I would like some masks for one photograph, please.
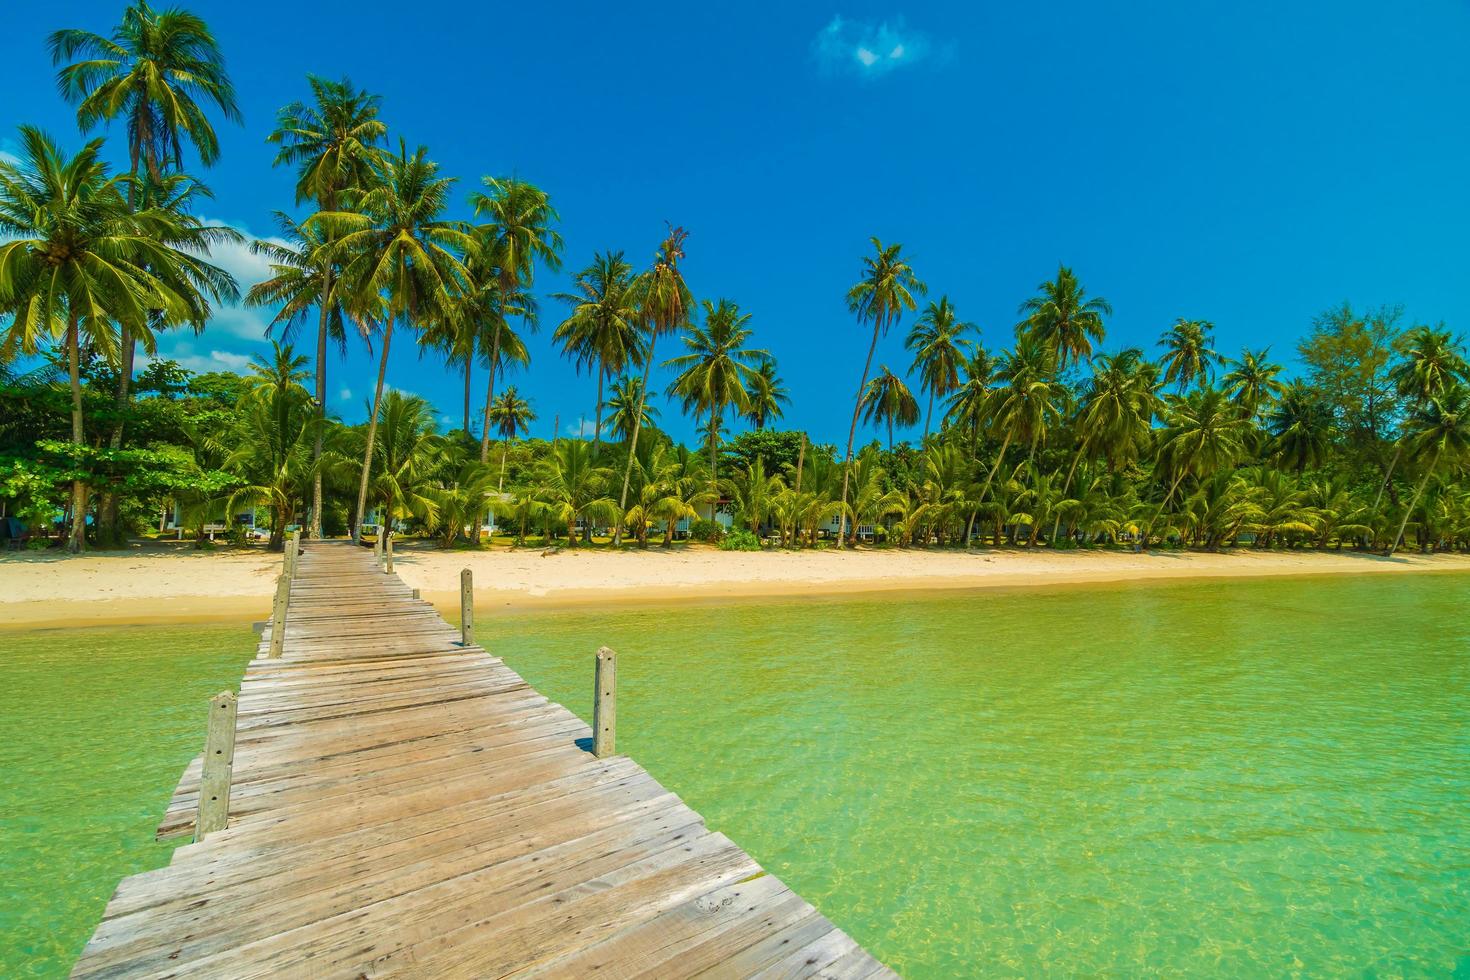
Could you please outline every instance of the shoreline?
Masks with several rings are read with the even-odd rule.
[[[459,569],[470,567],[476,579],[476,607],[511,613],[606,607],[704,605],[757,600],[791,600],[882,595],[926,596],[939,592],[1060,588],[1217,579],[1470,572],[1470,555],[1399,555],[1392,558],[1354,552],[1063,552],[1011,550],[962,552],[880,550],[775,552],[723,552],[710,548],[612,552],[568,549],[544,556],[540,550],[445,551],[413,544],[396,552],[395,572],[443,612],[457,617]],[[43,557],[0,560],[0,631],[78,627],[259,621],[267,618],[281,556],[254,550],[207,553],[142,548],[70,558]]]

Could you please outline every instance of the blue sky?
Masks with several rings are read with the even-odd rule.
[[[1315,313],[1335,303],[1403,304],[1409,319],[1470,326],[1466,231],[1470,224],[1470,6],[1461,1],[1201,4],[1181,2],[1010,4],[489,4],[195,0],[222,42],[246,118],[244,127],[220,123],[223,160],[204,175],[217,194],[208,216],[258,235],[271,232],[271,211],[291,206],[293,174],[273,169],[265,138],[278,107],[305,94],[304,74],[343,75],[384,96],[384,120],[412,144],[424,143],[467,195],[483,174],[516,174],[546,187],[562,214],[568,269],[584,266],[596,249],[622,249],[637,266],[648,263],[668,220],[690,229],[686,277],[698,297],[730,297],[752,313],[757,342],[774,352],[795,399],[787,420],[825,441],[842,442],[867,340],[842,302],[873,236],[901,242],[934,297],[946,292],[992,347],[1008,344],[1018,304],[1063,261],[1114,307],[1106,346],[1151,345],[1177,315],[1213,320],[1222,352],[1270,344],[1285,359]],[[0,94],[0,151],[13,150],[15,125],[35,122],[75,147],[75,118],[56,94],[43,38],[60,25],[106,31],[122,9],[119,0],[52,0],[7,11],[7,76]],[[511,379],[534,403],[543,437],[559,413],[564,432],[591,415],[595,383],[557,355],[548,340],[561,310],[548,300],[531,371]],[[259,346],[260,313],[226,309],[203,337],[165,341],[161,350],[193,367],[234,366]],[[440,363],[399,344],[390,363],[390,384],[431,398],[456,425],[462,389]],[[370,390],[372,364],[357,350],[331,367],[332,408],[355,421]],[[880,347],[877,361],[905,368],[904,322]],[[221,258],[246,281],[262,269],[248,254]],[[682,437],[694,428],[663,403],[664,427]],[[538,293],[564,288],[565,276],[539,275]],[[125,161],[120,130],[111,137],[114,159]]]

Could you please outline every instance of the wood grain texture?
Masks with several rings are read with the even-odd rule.
[[[78,977],[689,976],[893,976],[883,966],[629,758],[594,756],[590,726],[539,693],[473,641],[472,610],[463,636],[379,564],[373,549],[315,540],[292,564],[287,610],[272,620],[228,710],[233,716],[227,823],[175,851],[170,865],[122,880],[73,973]],[[196,759],[185,771],[158,829],[161,838],[193,832],[202,797],[217,793],[220,768]]]

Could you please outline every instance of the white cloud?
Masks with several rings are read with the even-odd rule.
[[[343,387],[339,392],[338,397],[339,401],[347,402],[351,400],[353,396],[351,389]]]
[[[927,34],[909,27],[902,16],[879,22],[848,20],[836,15],[817,35],[812,42],[813,56],[824,71],[835,74],[845,73],[874,78],[901,67],[915,64],[930,57],[936,51]],[[938,53],[945,61],[953,53],[953,45],[946,45]]]
[[[206,352],[194,353],[177,350],[165,353],[162,349],[156,357],[150,358],[139,355],[140,367],[152,360],[173,360],[186,369],[197,373],[222,372],[247,373],[251,363],[251,357],[246,354],[216,349],[211,349]]]
[[[584,418],[580,418],[573,422],[569,422],[563,426],[564,434],[579,438],[588,438],[594,435],[596,428],[595,421]]]

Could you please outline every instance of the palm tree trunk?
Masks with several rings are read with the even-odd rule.
[[[1375,497],[1375,501],[1372,509],[1376,512],[1382,498],[1384,491],[1389,485],[1391,481],[1392,474],[1400,458],[1402,451],[1402,445],[1400,444],[1395,447],[1395,453],[1386,472],[1383,480]]]
[[[1171,485],[1167,494],[1160,506],[1144,530],[1141,545],[1142,550],[1147,550],[1149,540],[1153,528],[1157,520],[1169,504],[1188,471],[1182,470]]]
[[[380,410],[393,325],[396,317],[390,315],[386,324],[371,416],[369,423],[360,480],[360,485],[351,539],[355,542],[360,542],[361,526],[365,509],[374,443]]]
[[[720,413],[712,409],[710,421],[710,442],[709,447],[711,470],[711,489],[718,499],[717,459],[718,427]]]
[[[1418,505],[1427,484],[1437,468],[1442,450],[1437,450],[1416,490],[1413,500],[1405,511],[1399,528],[1386,553],[1391,556],[1396,552],[1405,532],[1406,526]]]
[[[595,462],[600,450],[600,438],[602,421],[604,382],[606,375],[605,365],[599,362],[597,393],[597,399],[595,409],[595,420],[593,458]]]
[[[472,437],[472,431],[470,427],[473,351],[466,355],[464,370],[464,385],[463,408],[464,430],[467,436]]]
[[[1084,439],[1079,446],[1067,473],[1061,493],[1061,499],[1065,500],[1072,480],[1083,453],[1090,441],[1091,433]],[[1056,546],[1061,520],[1061,514],[1059,510],[1051,537],[1052,546]]]
[[[854,410],[851,421],[844,462],[843,482],[837,539],[837,546],[839,550],[843,547],[843,538],[846,527],[851,464],[856,427],[860,416],[863,393],[878,339],[882,320],[881,315],[875,319],[873,333],[856,396]]]
[[[326,373],[327,367],[326,350],[329,337],[329,326],[331,277],[329,269],[325,274],[320,307],[316,360],[316,410],[318,425],[313,447],[313,463],[314,467],[310,537],[316,539],[323,538],[323,488],[320,464],[323,448],[326,393]]]
[[[932,412],[935,395],[934,386],[930,386],[928,402],[927,403],[923,436],[923,440],[927,441],[930,431],[930,427],[932,419]]]
[[[484,465],[488,460],[488,455],[491,425],[490,420],[490,414],[493,401],[498,362],[498,356],[500,343],[501,327],[498,321],[493,336],[489,368],[489,378],[487,384],[487,395],[485,404],[481,442],[480,462]]]
[[[656,330],[650,338],[649,347],[646,354],[642,385],[629,446],[629,451],[619,503],[619,515],[617,525],[614,530],[613,546],[617,548],[621,544],[622,524],[622,515],[626,510],[626,503],[638,439],[640,432],[657,335]]]
[[[994,478],[1002,462],[1012,440],[1012,433],[1007,432],[995,462],[988,474],[978,502],[983,503],[988,493]]]
[[[502,452],[502,456],[497,491],[503,493],[503,482],[508,454],[508,443],[509,437],[508,433],[503,436]]]
[[[85,441],[80,378],[80,366],[78,313],[73,309],[68,313],[67,346],[69,374],[72,398],[72,443],[81,447]],[[87,502],[87,488],[83,480],[73,480],[72,521],[68,550],[73,553],[79,553],[85,549],[85,521]]]

